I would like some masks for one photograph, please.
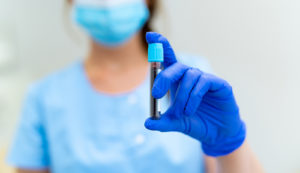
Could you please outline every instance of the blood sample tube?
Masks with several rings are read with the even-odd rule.
[[[152,89],[154,81],[156,77],[161,70],[161,63],[162,63],[164,59],[163,54],[163,45],[160,43],[152,43],[148,45],[148,61],[150,64],[150,115],[152,119],[159,119],[160,117],[160,104],[158,99],[153,98],[152,93]]]

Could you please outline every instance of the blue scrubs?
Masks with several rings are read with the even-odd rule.
[[[55,173],[63,173],[67,172],[78,173],[96,172],[115,173],[156,173],[177,172],[198,173],[203,172],[203,161],[199,142],[183,134],[174,132],[166,133],[155,132],[145,129],[144,122],[149,115],[149,78],[131,92],[117,95],[111,95],[95,91],[85,76],[82,60],[60,71],[51,75],[32,86],[27,95],[15,139],[8,157],[8,162],[14,166],[26,169],[35,169],[48,168]],[[182,61],[186,64],[196,66],[205,71],[211,71],[205,59],[183,56]],[[165,100],[164,106],[166,110],[167,104]]]

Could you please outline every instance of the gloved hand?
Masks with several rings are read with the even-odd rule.
[[[163,132],[174,131],[181,132],[198,140],[202,143],[202,148],[205,154],[212,156],[221,156],[229,154],[242,145],[244,141],[246,133],[245,125],[239,115],[239,109],[235,101],[231,86],[224,80],[213,75],[203,72],[197,68],[193,68],[177,62],[175,54],[167,39],[158,33],[148,32],[146,36],[147,43],[162,43],[164,50],[164,70],[159,73],[154,82],[152,92],[153,97],[158,99],[164,96],[170,89],[171,93],[171,105],[167,111],[163,114],[159,120],[147,119],[145,123],[145,128],[152,130],[157,130]]]

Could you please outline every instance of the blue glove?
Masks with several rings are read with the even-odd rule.
[[[245,123],[240,119],[238,106],[235,101],[231,86],[226,81],[211,74],[206,73],[196,68],[193,68],[177,62],[175,54],[167,39],[158,33],[150,32],[146,36],[147,43],[162,43],[164,50],[164,70],[159,73],[154,82],[152,92],[153,97],[158,99],[161,98],[170,90],[171,94],[171,105],[159,120],[147,119],[145,123],[145,127],[150,130],[155,130],[163,132],[174,131],[181,132],[194,138],[201,142],[204,153],[211,156],[221,156],[229,154],[241,146],[245,139],[246,133]]]

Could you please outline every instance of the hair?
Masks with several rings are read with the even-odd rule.
[[[154,31],[153,30],[151,26],[151,23],[153,19],[155,14],[158,7],[158,5],[157,0],[149,0],[148,3],[148,7],[150,14],[150,15],[147,21],[143,27],[142,29],[143,43],[146,49],[148,45],[145,37],[146,33],[150,31]]]
[[[142,37],[143,41],[142,39],[145,49],[147,49],[148,44],[145,37],[146,33],[150,31],[154,31],[153,30],[151,26],[151,22],[152,24],[153,19],[158,7],[158,1],[156,0],[148,0],[147,4],[149,11],[150,15],[149,13],[149,17],[148,19],[141,30]],[[70,5],[71,4],[73,0],[65,0],[66,5]]]

